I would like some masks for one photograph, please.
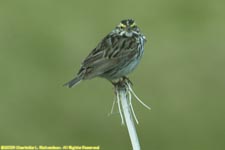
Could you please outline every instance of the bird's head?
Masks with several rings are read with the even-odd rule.
[[[135,34],[136,35],[138,35],[140,32],[140,30],[137,26],[134,20],[132,19],[125,19],[127,20],[123,20],[119,23],[120,24],[116,26],[116,32],[122,36],[131,37]]]

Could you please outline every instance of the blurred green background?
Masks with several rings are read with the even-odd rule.
[[[42,0],[38,1],[24,0],[0,0],[0,7],[0,122],[0,144],[27,145],[100,145],[101,149],[108,150],[124,150],[132,149],[126,128],[122,125],[118,114],[108,117],[114,96],[114,89],[107,81],[99,78],[83,82],[73,89],[63,88],[62,84],[71,79],[78,70],[82,61],[104,36],[112,30],[123,18],[134,18],[149,41],[145,46],[145,53],[140,66],[129,76],[134,84],[134,89],[141,99],[151,106],[152,110],[148,111],[137,102],[133,102],[140,123],[137,128],[142,150],[220,150],[225,149],[225,44],[225,0],[148,0],[132,1],[126,0],[122,1],[116,0],[111,1],[99,0],[94,1],[68,0]]]

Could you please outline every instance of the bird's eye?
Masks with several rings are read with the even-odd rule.
[[[120,23],[119,27],[122,29],[126,27],[126,25],[125,25],[121,23]]]
[[[136,24],[134,23],[130,25],[131,28],[136,27]]]

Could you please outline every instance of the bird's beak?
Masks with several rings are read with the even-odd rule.
[[[128,26],[127,28],[126,26],[126,31],[130,32],[131,30],[132,29]]]

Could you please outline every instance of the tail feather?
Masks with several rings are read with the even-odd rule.
[[[77,85],[82,79],[79,75],[78,77],[76,77],[70,81],[64,84],[64,86],[68,86],[70,88]]]

